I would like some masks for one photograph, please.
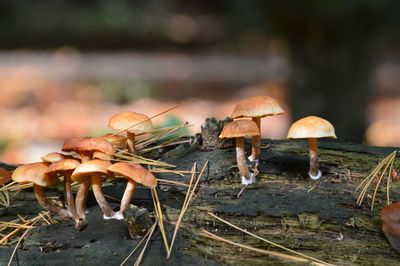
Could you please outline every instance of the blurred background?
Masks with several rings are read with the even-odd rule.
[[[192,132],[198,132],[205,117],[224,118],[230,114],[236,102],[248,96],[268,95],[277,99],[286,112],[284,115],[264,118],[262,133],[265,138],[285,138],[288,128],[293,121],[307,115],[318,115],[331,121],[335,126],[340,140],[383,146],[400,146],[400,17],[400,0],[349,0],[259,1],[221,0],[217,1],[195,0],[191,1],[177,0],[85,0],[51,0],[41,1],[1,0],[0,5],[0,160],[10,163],[33,162],[48,152],[58,150],[66,138],[107,133],[107,119],[116,112],[126,110],[141,112],[151,116],[184,102],[184,106],[157,118],[154,124],[169,125],[190,121]]]

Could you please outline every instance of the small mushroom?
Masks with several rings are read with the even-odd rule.
[[[5,169],[0,167],[0,186],[5,184],[9,182],[11,179],[12,173],[9,171]]]
[[[41,158],[43,162],[47,162],[52,163],[59,161],[65,158],[66,156],[64,154],[57,152],[52,152],[46,155]]]
[[[67,209],[69,210],[71,217],[75,222],[75,228],[80,231],[86,227],[86,222],[79,218],[76,209],[75,202],[71,188],[71,175],[74,170],[79,166],[80,162],[75,159],[63,159],[58,161],[51,164],[47,169],[45,173],[48,176],[52,178],[57,178],[60,176],[62,176],[64,180],[64,190],[66,195]]]
[[[261,132],[261,118],[268,116],[278,115],[284,113],[283,109],[282,109],[278,103],[274,98],[267,96],[254,96],[246,99],[238,103],[234,109],[230,117],[233,119],[242,118],[251,118],[257,125]],[[250,161],[258,162],[260,151],[261,138],[260,134],[252,137],[252,153],[249,157]]]
[[[225,125],[219,137],[222,138],[236,138],[236,148],[237,162],[239,170],[241,176],[241,180],[242,184],[250,184],[255,183],[255,177],[253,173],[250,173],[248,166],[246,162],[244,150],[244,136],[255,136],[260,134],[259,129],[254,121],[250,120],[236,120]]]
[[[112,209],[105,198],[102,189],[102,183],[101,179],[102,175],[108,176],[109,174],[107,169],[111,164],[110,162],[96,159],[94,160],[88,161],[81,164],[74,170],[71,177],[73,181],[84,182],[91,176],[92,189],[95,197],[103,213],[103,219],[122,219],[122,217],[118,216]]]
[[[125,210],[131,201],[136,187],[136,183],[139,183],[147,187],[151,188],[155,188],[157,185],[157,180],[155,176],[150,172],[138,164],[130,163],[120,162],[112,165],[108,167],[108,171],[113,172],[115,177],[121,177],[127,179],[128,182],[121,202],[120,209],[117,214],[123,216]]]
[[[112,144],[101,137],[94,138],[88,137],[82,138],[73,138],[65,142],[62,148],[62,151],[67,152],[77,152],[80,156],[82,163],[86,162],[91,160],[95,151],[99,151],[109,155],[114,155],[115,150]],[[86,211],[86,200],[89,190],[91,182],[91,178],[85,178],[81,183],[77,192],[76,199],[75,199],[77,211],[78,214],[81,219],[85,219]]]
[[[390,204],[382,209],[380,214],[380,218],[382,225],[382,230],[393,248],[399,253],[400,253],[400,202]]]
[[[290,128],[288,133],[287,138],[300,139],[308,139],[309,146],[310,160],[310,168],[308,174],[310,178],[314,180],[318,180],[322,175],[319,169],[318,158],[318,150],[317,139],[326,137],[331,138],[336,138],[335,131],[333,125],[328,121],[319,117],[315,116],[309,116],[299,120],[292,124]]]
[[[136,112],[124,111],[126,112],[121,112],[114,115],[110,118],[108,125],[111,129],[122,131],[127,131],[127,140],[128,148],[129,152],[136,154],[135,141],[135,135],[137,134],[152,131],[153,127],[151,120],[148,116]]]
[[[50,163],[42,162],[37,163],[32,163],[23,165],[15,169],[12,175],[13,180],[18,183],[33,183],[34,192],[38,202],[44,209],[48,210],[53,213],[58,215],[63,218],[71,218],[70,213],[65,209],[57,206],[51,203],[46,199],[44,191],[44,187],[54,186],[57,182],[57,177],[45,175]]]
[[[127,138],[123,136],[116,134],[107,133],[107,134],[100,136],[103,138],[108,141],[113,145],[115,149],[123,149],[121,150],[127,149]]]

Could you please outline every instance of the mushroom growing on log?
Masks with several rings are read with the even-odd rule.
[[[115,151],[114,146],[108,141],[101,137],[92,138],[90,137],[85,137],[83,138],[74,138],[66,141],[62,147],[62,151],[67,152],[77,152],[80,156],[82,164],[83,163],[91,160],[94,152],[99,151],[109,155],[113,155]],[[75,200],[78,214],[81,219],[85,220],[86,210],[86,200],[89,190],[91,182],[90,177],[85,179],[79,179],[82,181],[79,187]]]
[[[153,126],[150,118],[146,115],[134,112],[127,111],[121,112],[114,115],[110,118],[108,125],[111,129],[122,131],[127,131],[127,139],[128,149],[130,153],[136,154],[135,139],[136,134],[148,132],[152,130]]]
[[[54,214],[56,214],[63,218],[67,218],[71,217],[71,216],[68,210],[59,207],[49,202],[46,197],[44,191],[44,187],[54,186],[57,182],[57,177],[45,175],[50,163],[42,162],[37,162],[23,165],[16,168],[12,175],[13,180],[18,183],[33,183],[34,192],[38,202],[44,209],[48,210]]]
[[[254,96],[246,99],[238,103],[235,107],[230,117],[233,119],[242,118],[251,118],[257,125],[260,131],[260,135],[254,135],[252,138],[252,153],[249,157],[250,162],[258,162],[259,157],[260,153],[261,125],[261,118],[268,116],[278,115],[284,113],[284,110],[280,106],[277,101],[273,98],[268,96]]]
[[[121,177],[127,179],[127,185],[123,196],[121,202],[120,209],[118,212],[118,214],[123,216],[125,210],[131,201],[136,187],[136,183],[139,183],[147,187],[151,188],[155,188],[157,185],[157,180],[154,175],[144,168],[138,164],[130,163],[120,162],[112,165],[108,167],[108,171],[114,173],[114,177]]]
[[[241,177],[241,183],[246,185],[254,183],[255,181],[254,173],[250,173],[248,166],[246,162],[244,150],[244,136],[256,136],[260,134],[259,128],[255,122],[251,120],[247,120],[241,119],[243,120],[237,120],[229,123],[225,125],[219,137],[222,138],[236,138],[236,147],[237,163]]]
[[[292,124],[290,128],[288,133],[287,138],[300,139],[308,139],[309,146],[310,160],[310,168],[308,174],[310,178],[314,180],[318,180],[323,175],[319,169],[318,158],[318,150],[317,139],[327,137],[332,138],[336,138],[335,131],[333,125],[328,121],[319,117],[313,116],[309,116],[299,120]]]

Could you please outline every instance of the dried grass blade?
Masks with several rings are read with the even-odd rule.
[[[166,249],[167,255],[169,251],[169,249],[168,243],[164,227],[163,220],[163,216],[160,203],[159,200],[156,190],[157,189],[151,189],[152,199],[153,197],[153,203],[155,207],[157,218],[158,216],[158,222],[161,234],[163,239],[164,245]]]

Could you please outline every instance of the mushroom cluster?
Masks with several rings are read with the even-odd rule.
[[[135,135],[143,134],[152,130],[152,124],[150,118],[142,114],[131,112],[124,112],[113,115],[109,122],[109,127],[119,131],[115,134],[110,133],[99,137],[86,137],[69,139],[62,145],[62,152],[53,152],[42,157],[42,162],[33,163],[22,165],[14,170],[11,179],[19,183],[32,183],[38,203],[45,209],[63,218],[68,218],[74,221],[76,230],[82,230],[87,226],[86,215],[87,211],[86,204],[88,193],[91,188],[103,214],[103,219],[123,219],[123,212],[132,200],[133,194],[138,183],[150,188],[156,188],[157,180],[155,176],[139,164],[128,162],[112,163],[116,150],[125,150],[136,154],[135,141]],[[107,201],[102,190],[102,184],[103,178],[123,178],[128,180],[119,210],[115,212]],[[56,185],[61,179],[64,187],[64,201],[61,206],[48,200],[45,195],[44,188]],[[71,188],[71,182],[77,182],[79,186],[75,198]],[[127,138],[120,135],[123,131],[127,131]]]
[[[268,96],[258,96],[248,98],[238,103],[230,116],[234,121],[225,125],[219,137],[222,138],[236,138],[236,142],[237,162],[242,184],[248,185],[256,182],[255,176],[258,171],[259,164],[258,164],[261,148],[260,150],[261,137],[260,139],[261,129],[261,118],[268,116],[278,115],[284,112],[276,100]],[[287,138],[292,139],[308,139],[310,156],[310,168],[308,174],[311,179],[318,180],[322,175],[318,165],[317,138],[336,138],[335,131],[333,125],[328,121],[319,117],[313,116],[308,116],[297,121],[290,127]],[[248,157],[249,161],[255,163],[255,167],[253,173],[250,172],[246,160],[244,150],[244,136],[252,136],[252,151],[250,156]]]

